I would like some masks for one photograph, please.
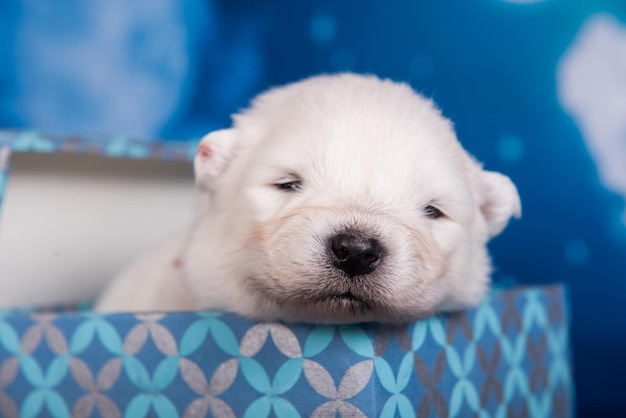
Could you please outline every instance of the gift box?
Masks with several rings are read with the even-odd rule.
[[[325,417],[396,417],[510,417],[573,417],[573,384],[570,366],[569,324],[567,294],[562,285],[495,290],[479,307],[454,314],[444,314],[402,325],[361,324],[342,326],[254,322],[225,312],[96,314],[85,308],[74,310],[7,309],[0,311],[0,416],[9,417],[145,417],[295,417],[302,416]],[[31,133],[7,132],[0,134],[2,185],[6,183],[11,152],[47,152],[94,153],[116,158],[192,159],[193,144],[134,141],[117,138],[95,140],[55,137]]]

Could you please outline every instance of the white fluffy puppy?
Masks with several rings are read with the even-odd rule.
[[[234,116],[233,128],[210,133],[202,139],[195,161],[196,181],[201,194],[195,223],[185,232],[123,273],[104,294],[95,308],[102,311],[224,310],[263,320],[347,323],[364,321],[397,322],[411,320],[438,312],[463,308],[479,303],[487,291],[491,266],[485,243],[502,230],[512,216],[520,216],[520,200],[514,184],[505,175],[485,170],[460,147],[451,124],[429,100],[415,93],[408,85],[368,76],[344,74],[319,76],[271,90],[255,98],[250,108]]]

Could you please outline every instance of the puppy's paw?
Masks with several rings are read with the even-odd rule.
[[[199,145],[194,161],[194,166],[196,185],[201,189],[209,191],[215,190],[217,184],[221,176],[227,169],[234,155],[235,134],[233,129],[224,129],[212,132],[203,137]]]

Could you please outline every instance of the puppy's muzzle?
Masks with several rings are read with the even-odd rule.
[[[329,256],[334,266],[343,271],[352,278],[356,276],[369,274],[374,271],[380,263],[383,256],[383,248],[377,239],[369,237],[364,237],[349,233],[340,233],[331,237],[328,241]]]

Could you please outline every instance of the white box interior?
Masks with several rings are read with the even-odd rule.
[[[13,153],[11,157],[11,172],[5,193],[0,214],[0,307],[68,303],[93,299],[108,281],[132,259],[141,253],[157,246],[191,221],[195,195],[191,162],[116,159],[98,156],[57,154]]]

